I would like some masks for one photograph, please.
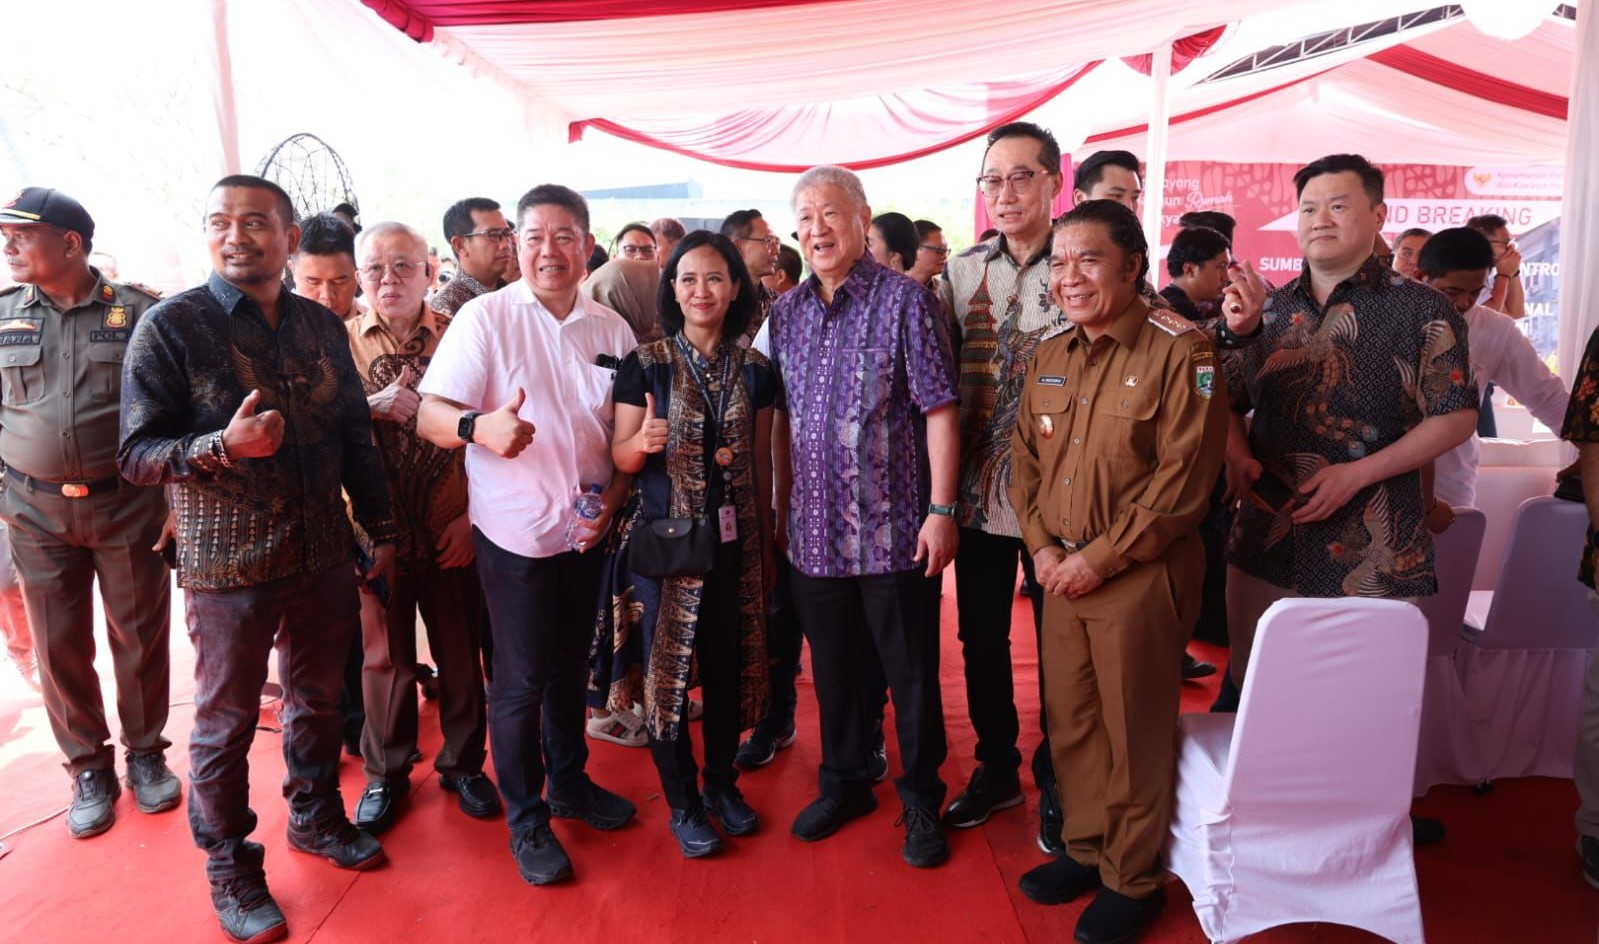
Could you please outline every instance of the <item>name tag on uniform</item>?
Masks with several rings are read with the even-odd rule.
[[[737,539],[737,530],[736,509],[731,505],[723,505],[718,512],[720,536],[721,543],[729,543]]]
[[[1065,376],[1039,375],[1035,381],[1040,385],[1063,387],[1066,380]]]
[[[126,330],[95,330],[90,332],[90,343],[112,342],[117,343],[126,343],[130,337],[130,332]]]

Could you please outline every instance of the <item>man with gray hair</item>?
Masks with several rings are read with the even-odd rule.
[[[902,855],[912,867],[933,867],[948,859],[948,848],[938,816],[946,789],[937,772],[946,755],[938,674],[937,579],[956,551],[955,503],[958,444],[956,379],[946,320],[938,301],[922,284],[877,264],[865,250],[870,209],[858,177],[844,168],[823,166],[806,171],[794,186],[793,205],[801,248],[814,275],[776,301],[770,317],[771,359],[785,381],[773,427],[780,545],[791,563],[791,587],[800,623],[810,640],[821,722],[820,797],[799,814],[791,829],[800,840],[817,841],[876,808],[868,768],[872,714],[865,665],[879,659],[893,698],[903,774],[897,781],[906,832]]]
[[[484,774],[486,728],[480,633],[484,605],[475,570],[463,451],[442,449],[418,436],[416,420],[420,399],[416,391],[452,318],[425,304],[431,275],[426,241],[416,230],[398,222],[383,222],[366,228],[356,239],[357,276],[372,308],[346,323],[351,351],[370,406],[374,433],[389,484],[398,531],[395,579],[386,602],[375,587],[362,594],[363,700],[367,710],[361,748],[368,783],[355,810],[355,825],[377,835],[395,823],[400,799],[410,790],[411,756],[417,745],[418,709],[414,672],[418,610],[426,627],[430,651],[437,660],[443,745],[434,761],[443,789],[457,794],[461,811],[478,818],[494,817],[502,809],[498,792]]]

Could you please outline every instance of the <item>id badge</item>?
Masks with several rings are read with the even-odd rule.
[[[730,505],[724,505],[719,510],[718,514],[721,543],[728,543],[737,540],[737,530],[736,509]]]

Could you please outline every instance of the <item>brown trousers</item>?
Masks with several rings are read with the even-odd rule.
[[[1198,614],[1204,568],[1203,548],[1196,534],[1174,542],[1163,560],[1131,567],[1080,600],[1045,595],[1042,662],[1050,742],[1065,815],[1062,836],[1069,856],[1081,864],[1099,868],[1104,886],[1135,899],[1151,895],[1164,881],[1158,859],[1168,831],[1173,801],[1182,658]]]
[[[414,669],[417,658],[417,619],[419,611],[438,670],[440,724],[444,741],[434,766],[442,774],[459,775],[481,773],[485,762],[486,714],[481,658],[482,592],[475,566],[442,570],[429,563],[402,563],[393,584],[391,602],[386,612],[373,593],[361,593],[361,618],[364,655],[362,685],[366,721],[360,744],[368,782],[394,782],[410,777],[410,754],[416,749],[418,734],[418,691]]]
[[[126,485],[110,492],[74,499],[6,480],[0,510],[7,522],[14,566],[22,586],[27,620],[33,631],[43,697],[52,729],[73,777],[87,769],[111,769],[114,757],[98,676],[94,668],[93,584],[99,582],[115,678],[122,744],[131,752],[160,751],[171,745],[162,735],[169,711],[171,570],[152,548],[166,520],[167,506],[161,488]]]

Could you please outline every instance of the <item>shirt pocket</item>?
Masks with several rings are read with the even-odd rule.
[[[850,348],[843,351],[848,374],[834,393],[846,396],[851,392],[858,391],[862,417],[878,413],[891,399],[895,383],[894,352],[891,348]]]
[[[613,391],[615,371],[609,368],[585,363],[582,367],[582,386],[579,392],[583,402],[587,403],[594,415],[607,430],[614,429]]]
[[[96,402],[120,402],[122,370],[125,353],[125,346],[117,345],[91,345],[87,352],[90,365],[90,388],[92,399]]]
[[[1096,407],[1096,427],[1093,437],[1094,446],[1101,455],[1111,458],[1133,460],[1143,460],[1153,456],[1155,449],[1155,416],[1160,404],[1159,392],[1151,387],[1138,390],[1116,389],[1102,396]]]
[[[41,345],[36,344],[11,344],[0,347],[0,376],[3,380],[3,398],[5,403],[16,405],[31,403],[40,399],[44,393],[44,382]]]
[[[1034,443],[1040,455],[1058,452],[1060,445],[1068,438],[1071,416],[1072,392],[1063,386],[1035,384],[1027,390],[1028,408],[1032,416]]]

